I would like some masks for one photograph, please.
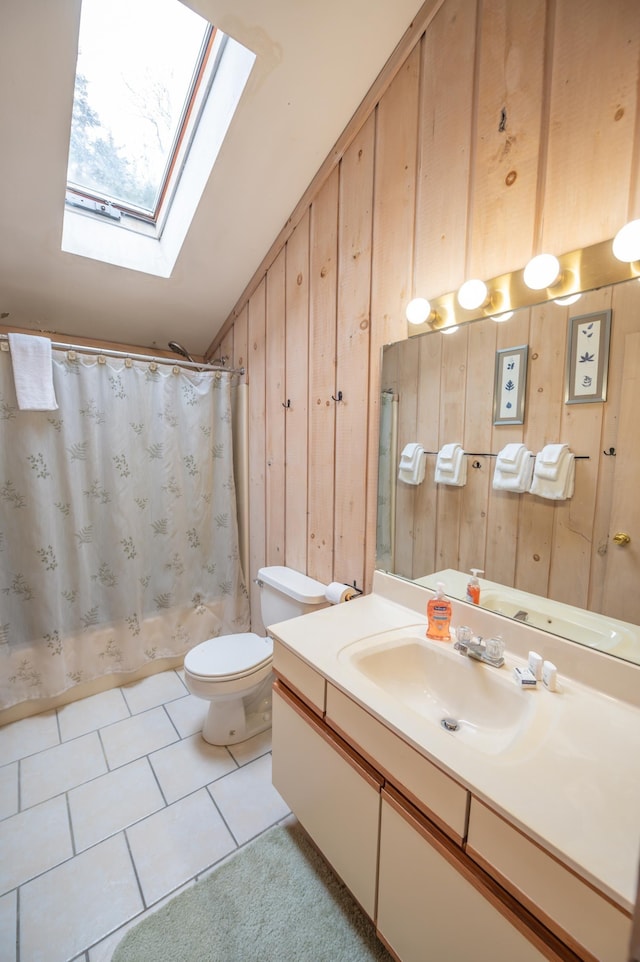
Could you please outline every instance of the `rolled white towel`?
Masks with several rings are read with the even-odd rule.
[[[530,493],[551,500],[563,500],[571,498],[574,492],[575,476],[575,457],[571,452],[567,452],[561,460],[558,469],[557,476],[553,478],[546,477],[545,472],[549,468],[541,462],[541,451],[536,457]]]
[[[503,490],[515,493],[523,493],[529,491],[532,479],[534,464],[533,454],[522,444],[523,450],[520,455],[517,471],[513,472],[510,467],[502,469],[498,458],[497,460],[492,485],[495,490]]]
[[[464,451],[459,443],[455,443],[445,445],[438,454],[435,471],[435,482],[456,486],[463,486],[466,484],[467,464]]]

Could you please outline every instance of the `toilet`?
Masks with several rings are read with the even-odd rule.
[[[184,662],[185,684],[191,693],[210,702],[202,733],[204,740],[213,745],[231,745],[245,740],[271,727],[271,701],[273,641],[250,632],[218,636],[205,641],[188,652]],[[285,566],[267,566],[260,569],[256,581],[260,589],[262,622],[267,626],[325,607],[329,604],[325,596],[326,585]]]

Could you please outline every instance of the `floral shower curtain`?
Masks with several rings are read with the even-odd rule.
[[[59,410],[47,412],[18,411],[9,352],[0,351],[0,709],[25,700],[47,698],[106,674],[134,671],[153,659],[182,655],[200,641],[218,634],[247,630],[250,606],[239,560],[231,429],[232,375],[193,371],[178,366],[53,351],[53,378]]]

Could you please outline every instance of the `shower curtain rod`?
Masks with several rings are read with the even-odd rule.
[[[228,368],[223,365],[206,363],[191,362],[170,357],[146,355],[80,345],[51,341],[52,348],[90,354],[126,358],[136,360],[168,364],[201,371],[226,373],[233,375],[244,375],[245,371],[244,367],[238,368]],[[8,335],[3,333],[0,337],[0,342],[7,342],[8,350]]]

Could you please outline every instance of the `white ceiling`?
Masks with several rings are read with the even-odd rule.
[[[180,341],[192,354],[202,354],[227,317],[297,203],[421,5],[420,0],[191,0],[188,5],[258,54],[256,64],[171,277],[163,279],[61,252],[62,215],[81,0],[0,0],[0,313],[10,312],[1,325],[163,348],[171,338]]]

